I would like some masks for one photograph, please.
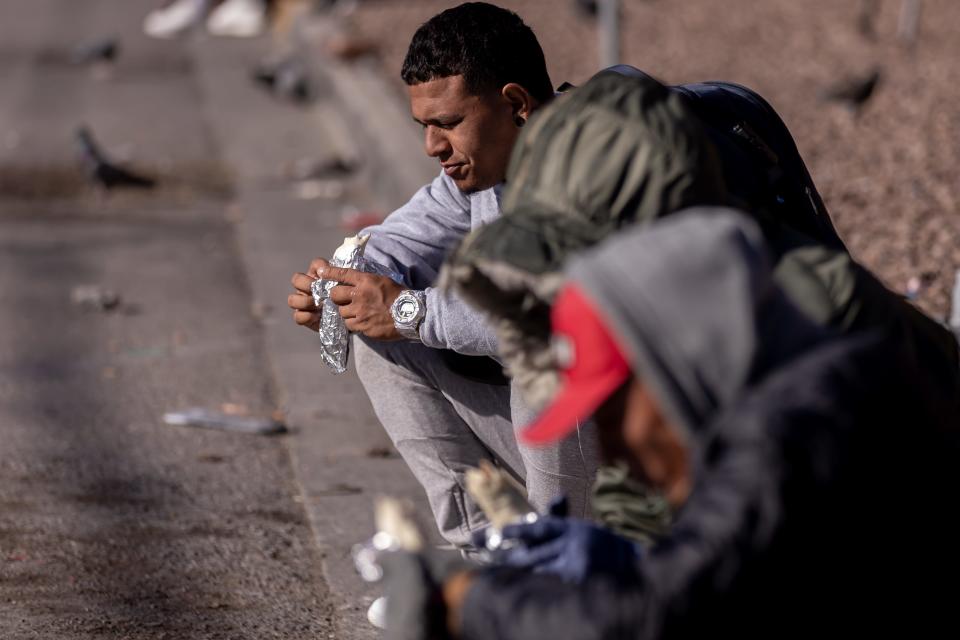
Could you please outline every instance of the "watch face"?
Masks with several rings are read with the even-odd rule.
[[[396,309],[396,320],[401,323],[408,324],[414,320],[417,314],[419,305],[416,300],[406,299],[400,301]]]

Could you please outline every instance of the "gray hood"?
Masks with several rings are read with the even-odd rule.
[[[626,231],[572,261],[566,273],[594,301],[627,352],[634,371],[649,385],[670,419],[691,434],[700,430],[754,381],[824,338],[824,331],[816,327],[791,304],[772,279],[771,264],[760,230],[749,218],[731,209],[691,208],[643,228]]]

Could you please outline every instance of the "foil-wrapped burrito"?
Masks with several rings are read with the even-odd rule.
[[[321,310],[321,320],[319,330],[322,358],[335,375],[346,371],[349,354],[349,333],[340,314],[338,307],[329,297],[330,290],[339,284],[336,280],[326,279],[317,279],[310,285],[315,305]],[[403,282],[402,276],[388,268],[364,258],[363,254],[370,234],[361,234],[345,238],[342,244],[338,247],[330,261],[331,266],[354,269],[388,277],[399,283]]]
[[[335,374],[343,373],[347,367],[349,352],[349,333],[340,314],[338,306],[329,298],[330,290],[339,284],[336,280],[319,279],[312,282],[311,289],[315,305],[321,309],[321,320],[319,330],[321,345],[321,354],[324,361]],[[359,268],[369,234],[345,238],[344,242],[338,247],[330,261],[331,266],[355,269]]]
[[[413,505],[407,501],[383,496],[375,501],[375,521],[377,532],[370,540],[353,546],[352,553],[356,569],[363,579],[369,582],[378,582],[383,576],[383,570],[379,562],[379,554],[386,551],[396,551],[400,550],[415,553],[423,552],[426,548],[426,535],[414,514]]]
[[[528,501],[523,487],[503,470],[496,467],[485,460],[481,460],[478,468],[467,469],[465,477],[467,493],[474,499],[491,523],[491,528],[486,537],[487,548],[494,551],[504,543],[501,532],[504,527],[510,524],[535,521],[538,514]]]

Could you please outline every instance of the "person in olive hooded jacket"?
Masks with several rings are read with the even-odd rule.
[[[417,557],[398,553],[386,559],[390,638],[427,637],[422,621],[433,620],[430,633],[476,640],[494,639],[757,637],[865,637],[883,632],[921,634],[954,626],[949,582],[960,567],[959,527],[950,507],[960,476],[960,436],[955,420],[928,395],[911,360],[881,328],[845,337],[816,325],[792,303],[772,278],[771,261],[756,225],[729,209],[696,208],[615,237],[571,262],[552,307],[552,333],[563,378],[558,395],[520,437],[531,443],[549,443],[568,435],[577,422],[594,413],[605,458],[627,464],[631,475],[661,493],[677,512],[669,532],[647,550],[638,550],[599,526],[584,521],[543,516],[537,522],[507,526],[502,535],[521,544],[506,552],[508,562],[521,566],[524,553],[552,550],[560,561],[579,555],[576,572],[535,572],[546,557],[541,553],[527,570],[517,566],[437,571]]]
[[[697,94],[689,86],[669,87],[642,73],[608,69],[543,108],[518,137],[508,168],[500,218],[470,233],[448,258],[440,279],[489,317],[496,329],[499,351],[531,406],[542,407],[555,390],[556,372],[550,357],[543,357],[549,333],[548,310],[568,258],[632,226],[643,226],[691,206],[734,207],[754,220],[769,246],[776,281],[815,324],[848,332],[881,327],[895,335],[919,362],[929,383],[941,386],[945,394],[960,397],[960,365],[957,343],[950,331],[889,290],[845,251],[818,199],[805,217],[797,213],[799,195],[787,199],[793,206],[788,213],[775,211],[781,198],[763,193],[758,185],[765,184],[759,164],[740,176],[748,157],[744,151],[741,164],[732,150],[718,155],[719,142],[726,148],[735,144],[716,133],[721,121],[731,123],[759,148],[793,161],[783,172],[796,178],[783,185],[784,193],[809,189],[806,171],[781,122],[766,112],[761,98],[748,92],[758,102],[752,116],[721,115],[724,95],[739,87],[725,83],[705,83]],[[738,109],[751,102],[741,95],[736,102]]]
[[[818,197],[811,196],[811,209],[801,216],[804,191],[815,196],[804,166],[781,122],[758,95],[726,82],[670,88],[641,73],[612,70],[603,72],[543,109],[519,137],[508,168],[501,218],[471,233],[448,259],[442,276],[460,295],[488,315],[498,334],[498,347],[510,373],[530,405],[541,409],[556,390],[558,371],[550,352],[549,307],[558,289],[565,262],[577,253],[633,227],[643,227],[690,206],[734,206],[758,224],[770,251],[775,280],[812,323],[848,334],[879,328],[902,348],[923,383],[956,413],[960,412],[960,372],[957,343],[952,333],[886,287],[847,253],[824,213]],[[642,486],[628,481],[619,470],[601,466],[592,505],[594,515],[623,533],[645,541],[664,533],[670,522],[670,507],[653,495],[641,504]],[[781,179],[766,183],[763,168],[767,154],[780,160],[766,167]]]

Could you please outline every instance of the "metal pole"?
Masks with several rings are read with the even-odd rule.
[[[898,21],[898,37],[908,46],[912,46],[917,42],[922,7],[921,0],[903,0]]]
[[[620,0],[598,0],[598,31],[600,67],[605,68],[621,63],[620,20]]]

